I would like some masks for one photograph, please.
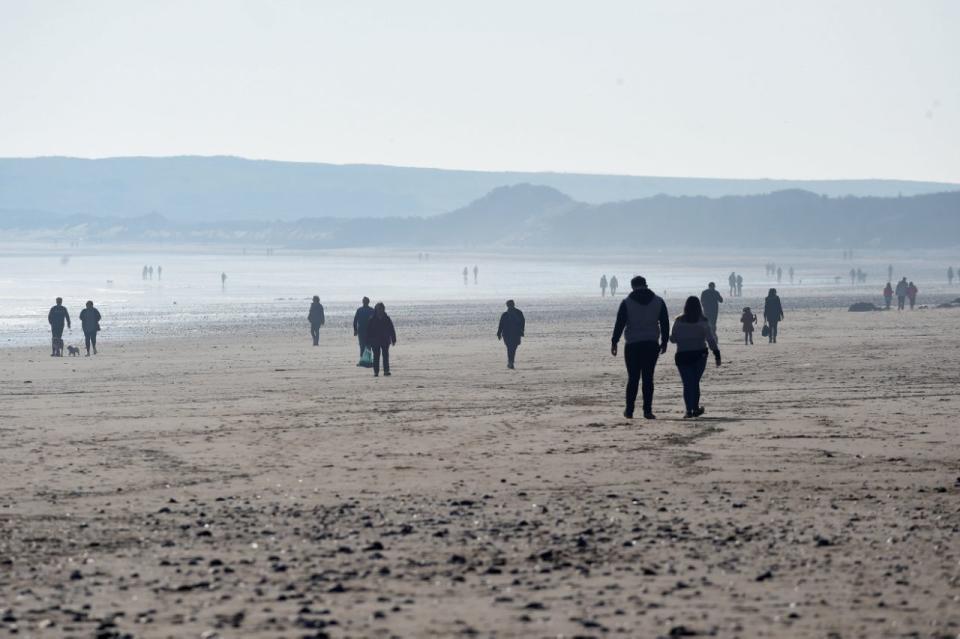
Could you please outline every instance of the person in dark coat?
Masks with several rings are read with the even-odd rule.
[[[508,361],[507,367],[514,370],[515,355],[525,331],[525,319],[523,314],[520,310],[516,308],[514,300],[508,300],[506,303],[507,310],[501,315],[498,328],[497,335],[498,340],[502,340],[506,346]]]
[[[62,304],[62,298],[58,297],[55,304],[48,312],[48,322],[51,326],[52,338],[52,351],[51,356],[62,356],[62,338],[64,327],[71,328],[71,322],[68,310]]]
[[[719,304],[724,302],[722,295],[716,290],[716,286],[714,282],[708,282],[708,288],[703,290],[700,297],[700,300],[704,314],[707,319],[716,339],[717,333],[717,324],[719,312]]]
[[[96,344],[97,334],[100,330],[101,313],[94,307],[93,301],[87,301],[85,308],[81,311],[79,315],[85,339],[86,356],[90,356],[91,346],[93,350],[93,354],[97,355],[97,349]]]
[[[362,306],[358,308],[355,314],[353,322],[353,328],[354,334],[358,339],[360,354],[361,358],[367,345],[366,340],[367,325],[375,310],[369,306],[370,302],[369,297],[362,297]]]
[[[764,320],[769,326],[769,343],[777,343],[778,324],[784,317],[781,301],[777,293],[775,288],[770,288],[764,303]]]
[[[373,315],[367,323],[365,345],[372,347],[374,359],[374,377],[379,376],[381,354],[383,359],[384,376],[390,376],[389,353],[389,348],[397,343],[396,332],[392,321],[385,311],[385,306],[381,301],[375,305]]]
[[[320,329],[325,323],[324,310],[320,300],[319,296],[313,296],[313,300],[307,317],[311,327],[311,334],[314,346],[318,346],[319,342],[319,333]]]

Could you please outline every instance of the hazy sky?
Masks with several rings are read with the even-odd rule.
[[[557,1],[497,0],[314,1],[168,0],[0,0],[0,156],[74,155],[81,156],[224,154],[271,159],[488,169],[543,170],[689,176],[811,178],[879,177],[960,181],[960,0]]]

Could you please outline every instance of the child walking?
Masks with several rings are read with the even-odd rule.
[[[757,322],[757,316],[751,312],[750,307],[744,307],[742,316],[741,317],[742,328],[745,335],[745,345],[749,344],[753,345],[753,338],[754,326]]]

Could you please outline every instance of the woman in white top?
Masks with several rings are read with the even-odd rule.
[[[676,318],[671,332],[670,341],[678,345],[675,360],[683,385],[683,393],[686,410],[685,418],[698,417],[706,412],[700,404],[700,381],[705,370],[707,359],[707,345],[713,351],[717,367],[721,366],[721,357],[716,340],[708,322],[703,314],[700,300],[692,295],[686,301],[683,314]]]

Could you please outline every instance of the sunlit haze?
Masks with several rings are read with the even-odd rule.
[[[886,178],[960,182],[960,3],[950,1],[738,2],[442,2],[288,2],[266,1],[64,2],[3,0],[0,4],[0,157],[222,154],[285,160],[503,170],[534,170],[683,176],[813,178]]]

